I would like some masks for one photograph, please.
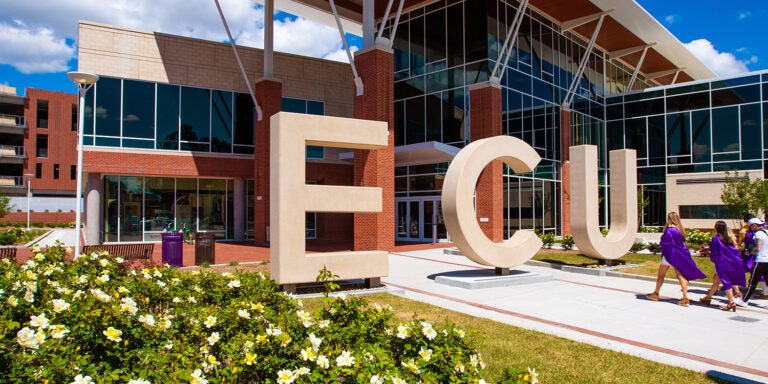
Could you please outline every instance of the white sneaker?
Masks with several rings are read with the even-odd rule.
[[[749,303],[744,301],[740,298],[736,298],[735,300],[734,298],[734,302],[737,306],[744,307],[748,307]]]

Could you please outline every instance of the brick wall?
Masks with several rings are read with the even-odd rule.
[[[118,174],[123,175],[167,176],[186,177],[214,177],[237,178],[253,178],[253,157],[247,156],[194,154],[166,151],[168,152],[115,149],[86,147],[83,158],[84,173],[100,173],[110,175]]]
[[[357,68],[364,85],[364,94],[355,98],[354,118],[388,122],[389,133],[387,148],[372,150],[355,150],[355,161],[354,182],[355,186],[378,187],[382,188],[382,211],[378,213],[354,213],[354,250],[390,250],[395,246],[394,235],[394,95],[393,55],[391,51],[378,48],[372,48],[363,52],[357,52],[355,58]]]
[[[30,212],[30,223],[75,223],[75,212]],[[11,212],[0,218],[0,222],[22,223],[26,225],[27,219],[27,212]]]
[[[57,191],[70,191],[73,196],[77,182],[71,178],[71,166],[77,164],[77,132],[72,130],[72,108],[78,104],[78,96],[73,94],[28,88],[25,112],[28,128],[24,140],[24,145],[27,155],[23,168],[23,174],[35,174],[37,162],[42,165],[42,177],[38,179],[33,177],[32,183],[33,193],[40,190]],[[48,101],[48,128],[41,128],[37,126],[38,110],[38,103],[42,100]],[[47,157],[37,157],[37,148],[36,143],[38,135],[48,135]],[[59,179],[54,179],[54,164],[59,164]]]
[[[479,224],[485,235],[493,242],[500,242],[504,240],[503,197],[503,162],[496,160],[485,167],[479,178],[476,189],[476,213],[478,218],[487,218],[487,221],[483,220]],[[470,114],[472,123],[471,132],[471,141],[497,136],[502,134],[501,88],[487,83],[470,87]]]

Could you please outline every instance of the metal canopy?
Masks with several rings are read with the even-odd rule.
[[[456,147],[435,141],[419,143],[399,146],[395,147],[395,166],[404,166],[428,164],[447,162],[451,162],[460,149]]]
[[[640,62],[640,73],[653,73],[686,68],[677,75],[677,83],[712,78],[716,75],[687,50],[678,39],[644,9],[633,0],[530,0],[529,8],[549,18],[562,27],[567,22],[603,12],[610,9],[615,9],[605,19],[595,44],[598,49],[607,52],[614,52],[655,43],[648,51],[641,62],[642,50],[617,58],[632,69]],[[275,8],[318,22],[335,27],[335,22],[328,0],[275,0]],[[363,0],[335,0],[345,31],[362,36],[362,14]],[[585,42],[589,41],[595,29],[596,20],[574,27],[569,31],[582,37]],[[435,2],[435,0],[404,0],[403,12]],[[375,1],[375,18],[380,21],[386,10],[388,1]],[[672,83],[673,76],[654,79],[660,84],[665,85]],[[264,0],[253,0],[262,4]]]

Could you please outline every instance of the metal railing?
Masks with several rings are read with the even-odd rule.
[[[24,177],[22,176],[0,176],[0,187],[24,186]]]
[[[22,158],[26,157],[25,148],[26,147],[20,146],[0,145],[0,157],[11,157]]]
[[[24,116],[4,114],[0,114],[0,125],[11,126],[23,128],[26,128],[26,120]]]

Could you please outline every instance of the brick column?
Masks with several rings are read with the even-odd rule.
[[[498,159],[488,164],[482,172],[477,184],[475,195],[476,214],[481,228],[487,237],[494,242],[500,242],[504,240],[503,197],[503,163]],[[503,134],[502,125],[502,95],[500,86],[486,82],[470,86],[470,115],[471,119],[470,140],[475,141]]]
[[[561,133],[560,137],[561,155],[560,153],[561,165],[561,207],[560,211],[561,215],[561,235],[572,234],[570,222],[570,173],[569,150],[571,143],[571,113],[570,109],[560,108],[560,129]]]
[[[256,81],[254,91],[257,100],[262,110],[263,115],[261,121],[256,121],[254,125],[255,152],[254,159],[254,244],[261,245],[268,243],[267,231],[270,221],[269,190],[270,168],[269,157],[270,159],[269,144],[270,117],[281,110],[282,84],[279,80],[263,78]]]
[[[354,186],[378,187],[382,188],[382,213],[354,213],[354,250],[391,250],[394,246],[395,219],[394,204],[394,92],[393,50],[376,46],[373,46],[355,53],[355,64],[364,85],[364,95],[354,97],[354,118],[387,122],[389,127],[388,147],[376,150],[355,150],[354,163]]]

